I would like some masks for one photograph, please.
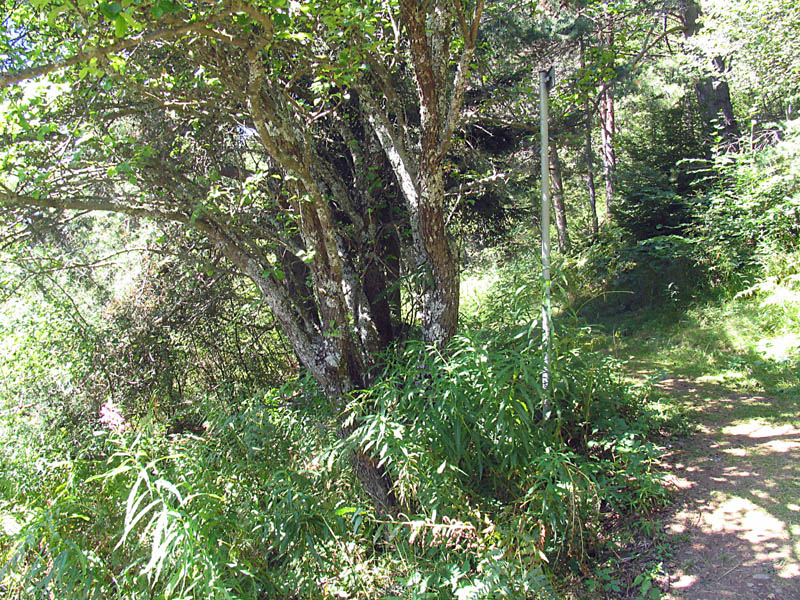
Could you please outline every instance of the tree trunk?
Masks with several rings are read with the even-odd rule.
[[[361,451],[355,451],[351,457],[351,464],[355,474],[364,491],[373,503],[379,513],[386,515],[397,516],[399,509],[399,505],[393,490],[392,480],[383,467],[378,466],[373,458]]]
[[[585,158],[587,173],[587,182],[591,228],[592,234],[595,238],[598,234],[599,230],[596,202],[596,193],[594,177],[594,171],[592,141],[592,114],[590,110],[588,97],[584,103],[584,111],[586,120],[585,133]],[[580,69],[585,70],[585,50],[583,37],[580,38]]]
[[[557,151],[557,144],[553,143],[551,146],[549,155],[551,179],[551,195],[555,211],[559,250],[562,255],[566,254],[570,251],[571,247],[567,226],[567,222],[564,198],[564,192],[561,165]]]
[[[726,70],[724,59],[718,56],[712,60],[716,71],[695,83],[695,88],[705,131],[708,135],[719,134],[725,147],[731,149],[735,148],[740,132],[738,123],[734,115],[731,100],[729,86],[723,78]]]
[[[594,176],[593,152],[592,148],[590,122],[587,126],[585,134],[585,150],[587,174],[587,185],[588,193],[591,228],[592,236],[597,237],[599,230],[596,202],[596,193]],[[587,119],[589,119],[589,114],[587,110]]]
[[[607,214],[611,216],[614,204],[616,161],[614,146],[615,120],[613,99],[609,88],[604,85],[601,92],[600,105],[601,145],[602,149],[603,169],[605,185],[605,194]]]
[[[424,341],[438,347],[443,347],[455,333],[458,325],[459,290],[459,278],[458,267],[450,247],[445,225],[443,173],[439,164],[435,167],[423,165],[421,169],[420,232],[427,261],[426,268],[430,269],[428,286],[423,295],[423,312],[422,321]]]
[[[610,85],[605,80],[600,88],[599,114],[600,118],[602,155],[604,171],[606,206],[608,218],[613,214],[616,168],[616,159],[614,147],[615,125],[615,119],[614,104]],[[600,35],[607,48],[614,57],[614,38],[613,25],[607,25],[608,29]],[[613,62],[609,67],[613,68]]]
[[[466,80],[459,81],[459,76],[465,77],[474,48],[474,39],[468,39],[462,55],[452,95],[448,98],[448,69],[451,35],[447,22],[449,10],[446,1],[438,0],[428,9],[415,0],[400,0],[400,18],[409,38],[410,56],[420,103],[421,137],[417,186],[418,194],[411,202],[412,228],[416,226],[419,232],[415,239],[421,267],[427,271],[428,282],[423,293],[423,313],[422,317],[423,337],[426,342],[442,348],[456,331],[458,319],[459,293],[459,277],[457,265],[450,247],[445,228],[443,159],[457,121]]]
[[[724,57],[717,56],[712,59],[713,71],[695,83],[695,90],[706,135],[713,136],[717,131],[721,136],[725,149],[735,149],[740,133],[739,126],[733,112],[729,87],[724,78],[726,67]],[[685,38],[693,37],[702,27],[702,23],[699,19],[702,14],[700,4],[694,0],[682,0],[680,6],[680,12],[683,23]]]

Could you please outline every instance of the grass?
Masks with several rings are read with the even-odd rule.
[[[702,383],[717,384],[741,391],[759,391],[785,398],[788,404],[800,394],[800,314],[800,299],[784,286],[776,286],[774,290],[750,295],[741,295],[708,304],[694,306],[682,312],[676,310],[646,313],[606,326],[606,341],[617,357],[626,362],[632,374],[664,373],[673,378],[690,378]],[[787,409],[783,417],[792,419],[791,411]],[[746,411],[760,410],[756,405]]]

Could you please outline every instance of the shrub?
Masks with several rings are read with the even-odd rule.
[[[773,146],[759,149],[742,142],[742,151],[718,156],[715,167],[719,175],[716,187],[709,193],[699,198],[693,207],[696,223],[691,232],[702,249],[702,262],[713,276],[716,283],[738,286],[762,271],[763,264],[771,262],[773,256],[797,250],[800,231],[800,120],[786,123],[783,139]]]
[[[603,513],[646,507],[662,498],[651,468],[653,450],[647,441],[649,422],[642,397],[626,388],[616,362],[592,349],[592,332],[558,317],[549,390],[541,386],[543,358],[538,317],[540,290],[534,265],[523,261],[504,267],[483,311],[474,315],[472,326],[441,353],[414,342],[396,349],[373,386],[348,398],[353,434],[340,440],[335,424],[340,420],[307,379],[264,392],[229,398],[209,397],[195,407],[198,426],[173,435],[157,409],[113,431],[92,419],[84,425],[85,445],[75,448],[69,428],[50,420],[25,424],[15,410],[3,417],[2,442],[21,449],[3,456],[2,471],[15,475],[2,480],[0,507],[21,526],[0,539],[5,566],[0,582],[7,597],[25,598],[44,594],[81,598],[324,598],[336,595],[366,598],[550,598],[553,578],[590,560]],[[401,507],[391,518],[377,514],[355,481],[348,463],[353,450],[370,454],[391,474]]]

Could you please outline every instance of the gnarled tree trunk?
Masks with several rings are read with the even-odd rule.
[[[447,239],[444,209],[444,161],[459,121],[484,0],[475,0],[470,16],[460,0],[399,0],[399,14],[393,5],[372,5],[384,24],[371,41],[380,46],[388,35],[395,35],[394,45],[377,51],[360,36],[374,35],[369,29],[341,37],[339,9],[323,15],[326,6],[298,17],[292,26],[308,29],[295,37],[276,39],[275,10],[245,2],[199,3],[149,23],[152,29],[118,41],[113,36],[82,54],[0,77],[0,87],[116,53],[117,60],[136,49],[130,72],[113,71],[113,95],[91,78],[74,81],[74,118],[81,127],[89,114],[104,115],[102,124],[87,123],[108,133],[120,123],[130,136],[115,141],[113,162],[105,148],[95,148],[93,168],[80,168],[90,151],[68,166],[54,158],[45,166],[59,184],[37,189],[36,181],[24,182],[11,192],[0,186],[0,204],[16,207],[114,211],[180,222],[205,234],[257,287],[303,366],[316,380],[335,409],[343,415],[348,394],[371,385],[380,355],[392,342],[398,329],[401,257],[414,256],[410,270],[422,271],[422,330],[425,341],[442,348],[456,332],[459,300],[458,264]],[[380,511],[392,513],[396,507],[389,476],[367,455],[357,451],[352,458],[354,471]],[[411,71],[421,124],[407,124],[408,96],[400,100],[396,85],[404,85]],[[24,148],[39,159],[59,155],[76,140],[52,138],[37,141],[44,149]],[[411,232],[410,248],[402,248],[390,207],[404,206],[401,226]],[[175,74],[175,86],[145,88],[165,73]],[[336,93],[316,89],[314,82],[335,80]],[[126,180],[112,178],[115,166],[126,160]],[[370,69],[348,68],[354,52]],[[341,436],[352,432],[345,414],[340,424]]]

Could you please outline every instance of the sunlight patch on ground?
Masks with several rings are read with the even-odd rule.
[[[696,380],[701,383],[715,384],[720,385],[732,381],[737,381],[748,377],[748,375],[745,371],[738,369],[727,369],[714,374],[697,377]]]
[[[465,314],[474,314],[479,308],[493,286],[497,284],[500,279],[500,275],[497,269],[483,270],[463,277],[460,284],[460,296],[461,312]]]
[[[776,574],[781,577],[800,577],[800,567],[790,561],[791,553],[790,534],[785,523],[778,519],[756,504],[748,499],[726,494],[715,494],[718,500],[716,504],[710,512],[705,512],[702,519],[710,532],[727,533],[735,534],[738,539],[745,541],[751,546],[753,563],[769,562],[779,566]],[[761,491],[756,497],[769,496]]]
[[[730,455],[740,457],[745,457],[747,454],[747,448],[725,448],[723,449],[719,449],[723,452]]]
[[[800,448],[800,430],[790,425],[771,425],[759,419],[751,419],[746,422],[722,428],[722,432],[726,435],[741,436],[756,440],[765,440],[757,445],[757,450],[761,452],[771,452],[783,453],[792,451]]]
[[[695,486],[695,484],[689,480],[673,473],[666,473],[664,477],[664,484],[668,489],[675,490],[687,490]]]
[[[678,589],[687,588],[694,584],[697,580],[697,576],[694,575],[682,574],[677,580],[671,583],[671,587]]]
[[[792,332],[785,334],[760,340],[756,346],[757,350],[766,358],[780,362],[788,361],[800,348],[800,334]]]

